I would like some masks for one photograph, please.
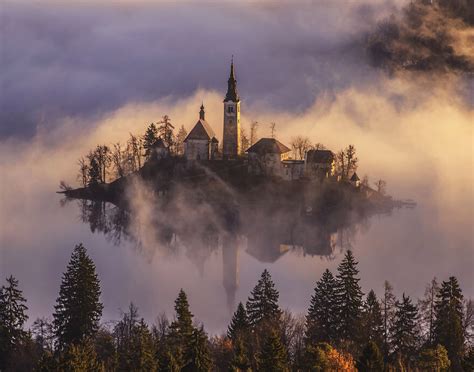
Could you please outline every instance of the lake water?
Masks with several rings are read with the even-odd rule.
[[[425,285],[436,275],[440,280],[454,274],[459,278],[466,297],[473,295],[473,274],[472,233],[461,224],[457,226],[446,225],[437,212],[436,205],[420,204],[414,209],[396,209],[389,215],[376,215],[365,221],[334,232],[308,232],[302,244],[270,230],[254,233],[250,236],[225,236],[213,234],[209,240],[186,237],[171,236],[170,248],[165,249],[141,232],[146,226],[134,226],[133,233],[141,236],[139,241],[122,237],[119,244],[113,232],[103,233],[101,229],[112,230],[111,223],[97,216],[92,224],[84,219],[80,202],[72,201],[60,206],[61,196],[51,193],[44,193],[43,198],[26,200],[21,203],[22,223],[16,225],[16,234],[3,234],[1,256],[1,277],[12,274],[18,278],[28,300],[30,320],[51,314],[58,293],[61,275],[65,268],[74,245],[82,241],[95,261],[101,282],[104,307],[103,320],[117,319],[131,300],[139,307],[141,315],[151,323],[161,311],[172,316],[174,301],[180,288],[184,289],[188,295],[192,311],[198,321],[203,323],[212,334],[223,331],[229,322],[231,311],[239,301],[245,301],[265,267],[269,270],[280,292],[280,305],[297,313],[306,312],[315,283],[326,268],[335,271],[346,249],[352,248],[359,263],[361,282],[364,293],[373,288],[379,295],[382,291],[384,280],[390,281],[399,296],[403,291],[414,297],[422,296]],[[114,210],[113,205],[97,204],[98,209]],[[272,216],[268,216],[270,226]]]

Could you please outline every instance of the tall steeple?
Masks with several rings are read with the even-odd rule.
[[[232,101],[235,102],[239,102],[240,100],[237,89],[237,82],[235,78],[234,65],[233,61],[233,57],[232,55],[230,74],[228,81],[228,85],[227,92],[225,97],[224,102]]]
[[[224,115],[223,138],[223,159],[236,159],[241,153],[241,139],[240,116],[240,98],[237,89],[237,82],[235,78],[234,65],[232,56],[230,73],[227,91],[223,104],[224,104]]]
[[[203,102],[200,108],[199,116],[200,120],[205,120],[205,114],[204,107]]]

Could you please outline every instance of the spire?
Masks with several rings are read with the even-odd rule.
[[[228,81],[228,85],[227,92],[225,97],[224,102],[231,101],[236,102],[240,101],[240,98],[238,94],[237,87],[237,82],[235,78],[234,65],[233,60],[233,56],[232,54],[231,64],[230,75]]]
[[[205,114],[204,107],[203,102],[200,108],[199,116],[200,120],[205,120]]]

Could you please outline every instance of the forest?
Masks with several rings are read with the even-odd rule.
[[[28,306],[18,280],[11,275],[0,289],[0,371],[365,371],[472,371],[474,366],[473,330],[474,308],[472,300],[464,298],[458,280],[453,275],[440,283],[435,277],[427,286],[424,297],[416,300],[405,294],[397,299],[389,282],[384,282],[384,292],[379,299],[373,290],[364,293],[360,285],[358,262],[349,249],[333,273],[326,269],[315,285],[306,314],[295,314],[280,307],[278,290],[268,270],[264,270],[245,304],[239,303],[225,332],[210,336],[203,325],[196,322],[184,289],[180,290],[175,301],[175,314],[169,319],[166,314],[158,314],[153,324],[149,324],[140,316],[138,307],[132,302],[116,321],[102,321],[101,285],[94,264],[83,244],[75,246],[61,281],[59,292],[51,318],[37,318],[27,330]]]

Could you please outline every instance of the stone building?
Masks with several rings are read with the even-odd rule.
[[[282,178],[285,180],[290,181],[297,180],[303,177],[304,177],[305,165],[305,164],[304,160],[300,160],[288,159],[282,161]]]
[[[201,105],[199,116],[199,119],[184,141],[184,154],[187,160],[211,160],[216,157],[218,150],[218,141],[211,127],[205,119],[204,105]]]
[[[274,138],[262,138],[253,145],[246,151],[248,154],[248,161],[249,173],[259,175],[267,175],[282,176],[282,170],[283,168],[282,161],[288,159],[291,150],[286,146]]]
[[[234,159],[241,154],[240,106],[240,98],[237,89],[237,82],[235,78],[234,67],[233,61],[232,59],[230,74],[228,81],[228,86],[226,95],[224,101],[224,113],[223,136],[223,157],[226,159]]]
[[[329,177],[334,175],[335,169],[335,157],[333,153],[329,150],[309,150],[305,156],[305,174],[307,178],[314,179],[320,179]]]

